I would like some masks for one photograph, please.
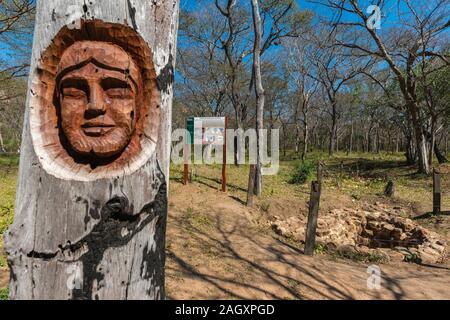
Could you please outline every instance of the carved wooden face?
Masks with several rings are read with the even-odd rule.
[[[60,64],[61,74],[57,86],[59,92],[60,114],[60,122],[62,130],[72,150],[78,155],[105,158],[111,157],[121,153],[131,140],[135,128],[137,111],[140,91],[138,70],[133,64],[132,60],[124,50],[114,45],[96,43],[96,47],[89,46],[87,42],[85,45],[78,45],[68,49],[64,54]]]
[[[72,30],[65,26],[61,29],[41,55],[37,68],[32,72],[31,79],[29,117],[30,132],[35,153],[45,171],[57,178],[81,181],[92,181],[131,174],[144,166],[156,153],[161,131],[160,123],[163,119],[160,109],[162,103],[152,51],[147,42],[131,27],[97,20],[83,21],[81,29]]]

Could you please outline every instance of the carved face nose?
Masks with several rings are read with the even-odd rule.
[[[100,85],[96,84],[91,86],[90,91],[89,102],[86,109],[86,115],[89,119],[89,117],[94,117],[105,114],[106,110],[106,103],[105,96],[103,90]]]

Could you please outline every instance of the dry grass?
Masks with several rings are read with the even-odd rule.
[[[392,179],[396,186],[396,193],[393,201],[411,208],[418,213],[423,213],[432,210],[432,176],[418,175],[415,167],[404,165],[404,155],[382,153],[377,155],[362,153],[347,155],[343,153],[337,153],[332,159],[321,153],[312,153],[309,158],[314,161],[320,159],[325,162],[326,168],[324,178],[324,190],[331,193],[342,193],[350,196],[357,200],[366,198],[381,197],[388,180]],[[263,176],[263,197],[257,201],[260,208],[267,205],[267,200],[275,199],[297,199],[306,201],[309,197],[310,184],[308,180],[304,185],[296,185],[289,183],[297,160],[281,161],[279,171],[276,176]],[[228,174],[228,192],[240,201],[245,202],[247,197],[246,192],[248,180],[249,167],[245,165],[237,167],[230,165],[227,170]],[[193,182],[207,185],[214,189],[219,189],[221,181],[221,165],[191,165]],[[442,210],[450,211],[450,174],[442,174]],[[171,180],[182,181],[183,173],[183,166],[171,166]]]
[[[394,199],[388,200],[403,206],[409,206],[418,214],[429,212],[432,207],[432,176],[417,175],[414,167],[403,165],[404,157],[400,154],[382,154],[378,155],[366,154],[353,154],[349,156],[341,152],[330,158],[320,153],[314,153],[309,156],[312,161],[323,160],[326,166],[324,178],[324,195],[321,203],[322,207],[333,207],[343,196],[357,200],[372,199],[384,199],[382,194],[387,181],[391,178],[396,184],[396,194]],[[263,196],[255,202],[257,207],[263,213],[279,210],[278,204],[285,204],[283,209],[290,206],[289,200],[295,199],[296,203],[306,203],[309,198],[310,181],[300,185],[291,184],[290,182],[297,160],[281,161],[278,175],[263,177]],[[3,241],[3,234],[13,220],[18,158],[0,156],[0,268],[6,266],[6,259],[2,253]],[[247,195],[247,188],[249,167],[245,165],[237,167],[229,164],[227,171],[228,175],[228,195],[239,202],[245,203]],[[221,165],[194,165],[192,178],[195,183],[219,190],[221,186]],[[206,215],[197,214],[193,208],[186,208],[187,231],[200,230],[207,233],[215,228],[212,221]],[[450,173],[442,174],[442,209],[450,212]],[[174,185],[182,181],[183,173],[183,166],[171,166],[171,180]],[[216,256],[218,252],[205,248],[207,255]],[[433,221],[423,220],[423,224],[434,224]],[[352,206],[351,201],[343,205]],[[4,289],[0,294],[4,295]]]
[[[14,213],[14,205],[16,189],[17,165],[18,157],[14,157],[8,158],[9,157],[0,156],[0,268],[6,267],[6,261],[5,257],[3,253],[3,234],[12,222]]]

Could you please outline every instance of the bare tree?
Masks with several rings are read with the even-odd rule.
[[[311,60],[307,59],[308,52],[313,49],[311,45],[307,43],[301,38],[294,40],[286,43],[287,49],[289,52],[288,61],[286,64],[287,70],[295,85],[294,115],[294,119],[297,136],[297,141],[300,142],[299,136],[301,131],[303,132],[303,140],[301,154],[301,159],[305,160],[308,151],[309,135],[310,110],[312,107],[313,96],[318,92],[320,82],[308,75],[313,67]],[[300,151],[299,145],[295,148]]]
[[[335,29],[342,27],[349,31],[346,37],[338,39],[338,45],[354,50],[355,54],[375,57],[385,62],[395,74],[407,108],[412,120],[418,153],[419,163],[419,172],[430,173],[429,153],[427,151],[427,140],[423,130],[425,121],[421,115],[417,94],[418,76],[415,69],[418,63],[430,57],[437,57],[448,64],[448,56],[441,53],[433,46],[440,34],[450,26],[450,21],[448,17],[448,1],[442,0],[431,0],[426,2],[405,0],[398,0],[399,9],[402,2],[408,11],[402,14],[406,17],[399,28],[393,28],[386,38],[381,36],[371,23],[373,12],[367,13],[356,0],[323,0],[321,3],[337,12],[338,19],[334,24]],[[378,0],[375,4],[382,9],[386,8],[387,0]],[[362,32],[370,37],[361,37]],[[355,16],[358,20],[354,20]]]
[[[28,70],[32,35],[35,9],[35,0],[5,0],[0,2],[0,48],[5,54],[4,58],[0,58],[0,72],[2,75],[1,79],[6,80],[14,77],[27,76]]]
[[[222,116],[229,101],[227,97],[230,79],[226,76],[227,66],[223,59],[219,41],[226,31],[226,25],[224,19],[215,9],[214,5],[209,5],[199,11],[191,12],[182,12],[180,18],[180,28],[179,37],[182,42],[190,45],[180,46],[178,50],[178,70],[182,79],[179,83],[179,89],[177,95],[178,99],[184,104],[189,107],[190,112],[203,116]]]
[[[348,82],[358,76],[372,64],[372,59],[367,59],[359,61],[354,59],[332,41],[337,37],[336,30],[328,30],[324,24],[318,30],[302,36],[304,42],[309,42],[314,45],[314,49],[307,52],[306,57],[309,61],[310,67],[306,71],[309,77],[320,83],[323,92],[327,99],[329,107],[327,111],[331,119],[331,123],[329,127],[329,141],[328,152],[330,156],[335,152],[338,133],[338,122],[341,116],[339,109],[338,95]]]
[[[252,8],[254,32],[255,38],[253,52],[253,72],[255,80],[254,81],[254,87],[256,99],[256,121],[257,143],[257,163],[255,169],[255,192],[257,196],[260,196],[262,192],[261,158],[262,150],[262,130],[264,127],[264,114],[265,94],[262,82],[261,65],[261,50],[262,28],[261,16],[260,16],[258,0],[252,0]]]

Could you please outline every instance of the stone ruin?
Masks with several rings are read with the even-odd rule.
[[[324,245],[328,248],[339,250],[343,248],[354,250],[359,253],[384,255],[386,260],[414,261],[424,263],[443,263],[447,255],[447,245],[440,235],[417,224],[410,219],[401,217],[386,210],[382,210],[378,207],[369,205],[366,210],[356,209],[335,209],[327,213],[319,215],[316,233],[316,243]],[[288,237],[300,242],[304,242],[307,217],[298,215],[283,220],[276,216],[275,220],[270,222],[271,227],[277,234]]]

